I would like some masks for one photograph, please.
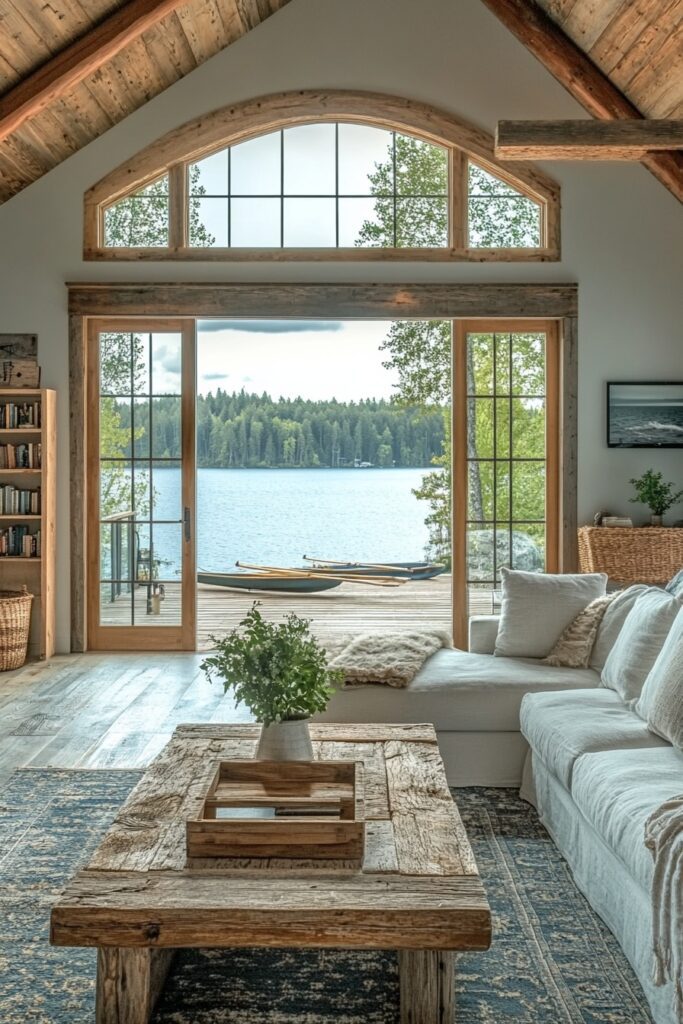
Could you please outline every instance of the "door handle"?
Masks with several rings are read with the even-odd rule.
[[[191,513],[189,507],[185,507],[184,510],[183,523],[184,521],[184,537],[185,541],[189,543],[191,539]]]

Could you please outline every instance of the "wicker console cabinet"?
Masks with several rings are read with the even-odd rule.
[[[585,572],[605,572],[613,582],[630,583],[641,582],[653,584],[665,584],[683,567],[683,528],[622,528],[584,526],[579,529],[578,538],[580,571]]]

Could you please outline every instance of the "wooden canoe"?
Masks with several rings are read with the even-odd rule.
[[[197,577],[198,583],[233,589],[264,591],[272,591],[286,593],[312,593],[331,589],[341,585],[342,580],[334,579],[327,579],[324,575],[308,576],[292,576],[262,573],[230,572],[226,573],[214,572],[198,572]]]

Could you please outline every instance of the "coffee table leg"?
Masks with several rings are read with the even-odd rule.
[[[100,947],[98,951],[96,1005],[96,1024],[148,1024],[155,1003],[162,990],[174,953],[172,949]]]
[[[435,950],[405,951],[398,952],[399,962],[401,1024],[453,1024],[455,1003],[454,998],[454,953]]]

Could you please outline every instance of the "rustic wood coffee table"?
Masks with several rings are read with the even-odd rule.
[[[290,947],[398,950],[402,1024],[452,1024],[454,1013],[453,951],[488,949],[490,941],[490,910],[463,825],[450,795],[432,725],[342,725],[327,723],[311,726],[316,758],[363,761],[366,840],[363,868],[289,860],[186,862],[185,821],[196,814],[218,759],[253,757],[259,726],[217,724],[181,726],[136,786],[86,868],[77,874],[51,912],[51,942],[59,946],[98,946],[96,1019],[99,1024],[147,1024],[176,947]]]

